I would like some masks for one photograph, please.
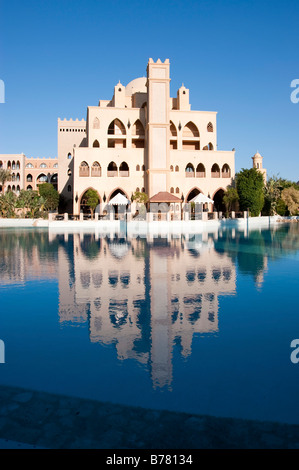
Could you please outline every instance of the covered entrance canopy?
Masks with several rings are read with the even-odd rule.
[[[210,203],[214,203],[214,201],[208,197],[203,194],[204,193],[199,193],[192,199],[189,202],[199,203],[203,204]]]
[[[119,192],[108,202],[108,205],[124,205],[131,204],[131,201],[125,196]]]

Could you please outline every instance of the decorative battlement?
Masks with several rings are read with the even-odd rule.
[[[69,120],[65,118],[63,119],[58,118],[58,123],[69,124],[76,124],[74,125],[82,124],[86,124],[86,121],[84,119],[80,120],[78,118],[74,120],[73,119],[69,119]]]
[[[149,58],[148,63],[153,64],[160,64],[158,65],[162,64],[160,65],[165,64],[169,64],[169,59],[167,59],[163,62],[162,62],[159,57],[156,63],[152,58]]]
[[[48,160],[46,161],[51,160],[58,160],[58,157],[57,156],[53,157],[25,157],[27,162],[27,160],[41,161]]]

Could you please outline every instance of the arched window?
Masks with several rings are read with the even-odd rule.
[[[130,176],[129,175],[129,167],[127,163],[126,162],[122,162],[119,168],[119,176],[124,177]]]
[[[40,163],[40,168],[47,168],[47,167],[46,163],[42,163],[41,165]]]
[[[16,181],[16,177],[15,173],[12,173],[11,178],[12,181]]]
[[[69,152],[67,158],[70,159],[72,158],[72,154],[70,153]]]
[[[32,190],[32,186],[30,185],[28,185],[26,189],[28,190]]]
[[[16,165],[16,169],[19,170],[20,168],[20,161],[17,161]]]
[[[132,127],[132,135],[135,136],[144,136],[145,134],[144,128],[140,120],[138,118]]]
[[[214,147],[212,143],[210,142],[208,145],[208,150],[214,150]]]
[[[48,177],[43,173],[41,174],[37,177],[37,182],[39,183],[43,183],[48,182]]]
[[[17,185],[17,190],[16,188],[18,194],[20,191],[20,187],[21,186]]]
[[[196,177],[200,177],[201,178],[205,177],[205,168],[203,164],[201,163],[197,165],[196,172]]]
[[[113,135],[126,135],[126,131],[125,128],[123,124],[119,119],[114,119],[110,124],[108,128],[108,134]]]
[[[220,176],[220,169],[218,165],[218,164],[215,163],[212,167],[211,172],[211,177],[214,178],[219,178]]]
[[[183,131],[183,138],[198,137],[200,136],[200,134],[196,125],[192,122],[189,122],[184,126]]]
[[[207,126],[207,131],[209,132],[213,132],[213,125],[210,121]]]
[[[110,162],[107,169],[107,175],[108,177],[112,177],[117,176],[118,170],[117,171],[117,166],[115,162]]]
[[[16,168],[16,166],[15,161],[12,161],[12,170],[15,170]]]
[[[176,187],[176,194],[179,194],[179,187]]]
[[[7,164],[7,168],[10,169],[11,169],[11,161],[8,161]]]
[[[12,191],[15,192],[16,188],[14,184],[12,187]]]
[[[100,177],[101,175],[101,167],[99,163],[98,162],[94,162],[92,165],[91,170],[91,176],[94,177]]]
[[[16,177],[16,181],[18,181],[19,183],[20,179],[20,173],[17,173]]]
[[[54,169],[58,168],[58,163],[55,163],[53,166],[53,168],[56,168]]]
[[[33,168],[33,164],[31,163],[27,163],[26,166],[26,168]]]
[[[138,186],[136,189],[136,192],[140,192],[140,188]]]
[[[137,165],[136,167],[136,171],[140,171],[140,165]]]
[[[95,140],[93,143],[93,147],[95,148],[99,148],[100,146],[99,142],[97,141],[99,140]]]
[[[195,124],[191,122],[189,122],[184,126],[183,131],[183,135],[182,146],[183,150],[200,150],[200,142],[199,140],[200,134]]]
[[[176,165],[175,170],[177,172],[179,172],[179,167],[180,166]]]
[[[145,165],[143,163],[142,167],[142,171],[145,171]]]
[[[170,122],[170,133],[172,137],[177,137],[177,131],[175,126],[173,122],[171,120]]]
[[[32,175],[30,174],[28,174],[26,178],[26,182],[32,182]]]
[[[174,170],[174,168],[172,164],[170,167],[170,171],[173,172]]]
[[[220,175],[224,178],[229,178],[231,177],[231,173],[230,168],[228,164],[224,164],[222,168],[222,175]]]
[[[195,176],[195,172],[194,167],[192,164],[193,163],[188,163],[188,164],[185,169],[185,176],[188,177],[193,177]]]
[[[93,122],[93,129],[99,129],[100,127],[100,122],[98,118],[96,116]]]
[[[87,162],[86,161],[82,161],[79,167],[79,177],[88,177],[89,175],[89,166]]]
[[[173,194],[174,192],[174,188],[172,186],[170,189],[170,193]]]

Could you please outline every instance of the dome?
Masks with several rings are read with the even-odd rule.
[[[146,81],[147,81],[146,77],[141,77],[137,78],[128,83],[125,89],[125,92],[126,96],[131,96],[135,93],[147,93]]]
[[[255,152],[257,153],[251,158],[262,158],[262,157],[259,152]]]

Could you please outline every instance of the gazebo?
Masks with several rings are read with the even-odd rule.
[[[153,196],[148,200],[149,210],[154,219],[154,215],[158,215],[158,220],[162,220],[162,215],[164,212],[166,220],[173,220],[179,211],[179,218],[181,218],[181,206],[182,202],[180,198],[168,192],[164,191],[165,192],[159,192]],[[156,207],[151,204],[158,204],[161,206]],[[178,203],[180,205],[177,207]]]

